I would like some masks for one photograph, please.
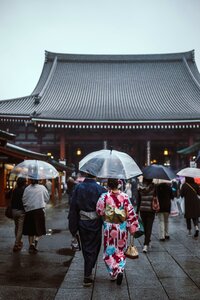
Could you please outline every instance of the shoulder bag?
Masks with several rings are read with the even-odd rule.
[[[152,210],[156,212],[157,212],[161,209],[160,208],[159,202],[157,196],[154,195],[153,197],[152,204]]]
[[[5,210],[5,216],[10,219],[13,219],[12,208],[9,204]]]

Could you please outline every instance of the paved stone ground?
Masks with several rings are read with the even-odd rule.
[[[77,252],[61,286],[56,296],[55,300],[74,299],[90,300],[117,299],[125,300],[146,299],[178,299],[191,299],[200,300],[200,240],[195,240],[191,237],[187,236],[185,221],[182,215],[177,217],[170,217],[170,240],[161,243],[158,238],[158,221],[156,216],[153,228],[152,247],[148,254],[142,253],[143,236],[135,242],[139,252],[139,259],[132,260],[128,258],[126,263],[125,275],[121,286],[117,286],[115,282],[110,281],[104,264],[102,260],[102,252],[99,257],[96,269],[94,274],[95,278],[94,287],[86,288],[82,287],[83,275],[83,261],[81,252]]]
[[[94,286],[90,288],[85,288],[82,286],[83,276],[83,260],[81,251],[76,253],[70,266],[71,254],[70,250],[71,236],[68,229],[67,216],[68,212],[65,199],[62,203],[55,208],[48,207],[47,212],[47,229],[53,229],[52,234],[43,237],[39,243],[39,253],[31,256],[28,252],[27,237],[24,238],[24,247],[22,252],[17,254],[12,252],[13,241],[14,239],[13,222],[5,218],[3,214],[3,210],[0,210],[0,300],[65,300],[63,299],[72,300],[109,300],[150,299],[154,300],[161,299],[189,299],[200,299],[200,240],[195,240],[191,237],[187,236],[187,232],[184,217],[181,216],[170,218],[170,241],[160,242],[158,238],[158,221],[156,216],[153,228],[152,247],[147,255],[142,253],[142,249],[143,237],[135,241],[139,251],[139,258],[135,260],[127,259],[124,279],[121,286],[117,286],[115,282],[110,282],[102,257],[102,252],[99,256],[98,262],[94,272],[95,280]]]
[[[67,213],[67,199],[65,198],[60,204],[55,207],[48,206],[46,210],[46,226],[48,231],[48,235],[42,237],[38,244],[39,248],[39,252],[36,254],[29,254],[28,249],[28,238],[23,236],[24,246],[21,252],[17,253],[13,253],[12,249],[14,241],[14,224],[12,220],[7,219],[4,215],[4,209],[0,209],[0,300],[44,300],[53,300],[65,276],[71,261],[74,254],[71,250],[71,236],[68,230]]]

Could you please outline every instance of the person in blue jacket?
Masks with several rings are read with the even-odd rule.
[[[88,287],[93,284],[92,271],[96,263],[101,246],[102,236],[102,219],[97,215],[96,210],[96,205],[99,198],[101,194],[107,191],[105,188],[96,182],[96,177],[90,174],[86,174],[86,177],[83,182],[77,185],[76,186],[73,192],[68,216],[69,222],[69,229],[73,237],[79,233],[80,237],[82,251],[84,259],[84,277],[83,286]]]

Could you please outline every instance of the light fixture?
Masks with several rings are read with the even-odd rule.
[[[169,154],[168,149],[165,148],[163,153],[165,157],[166,156]]]
[[[80,156],[82,153],[81,149],[79,147],[76,152],[77,156]]]

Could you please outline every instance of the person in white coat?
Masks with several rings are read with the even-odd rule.
[[[23,202],[24,207],[25,211],[25,216],[23,232],[24,235],[28,235],[29,243],[29,253],[37,253],[37,247],[38,241],[41,236],[46,234],[45,217],[45,208],[46,204],[49,200],[49,194],[45,186],[38,184],[38,180],[31,180],[31,184],[25,188],[22,200]]]

